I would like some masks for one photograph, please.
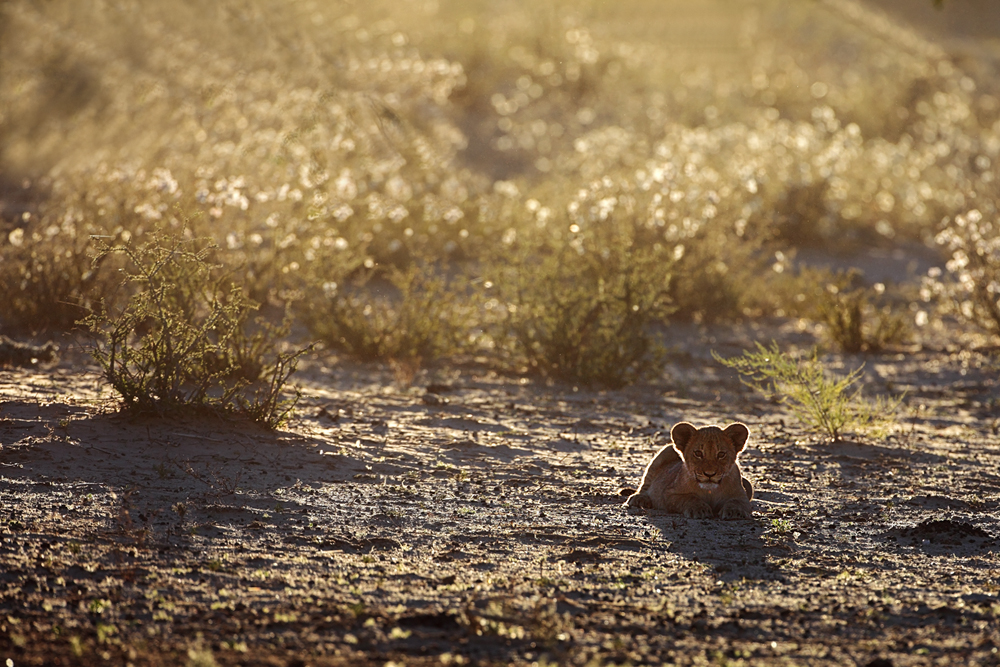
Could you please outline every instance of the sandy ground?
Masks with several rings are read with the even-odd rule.
[[[1000,664],[1000,388],[989,352],[914,350],[867,358],[866,383],[873,389],[908,392],[895,432],[885,440],[830,443],[804,430],[780,406],[752,393],[708,356],[711,349],[730,356],[770,334],[794,341],[802,332],[776,324],[770,328],[675,329],[670,366],[660,381],[619,391],[599,392],[509,377],[475,365],[422,371],[411,386],[399,387],[389,370],[315,358],[296,376],[305,393],[298,416],[285,431],[268,432],[237,423],[202,419],[134,420],[116,414],[96,370],[80,355],[67,354],[53,367],[0,370],[0,657],[15,664],[506,664],[859,665]],[[623,509],[618,490],[637,483],[644,465],[680,419],[702,424],[742,420],[752,431],[742,465],[757,489],[752,520],[726,522]]]

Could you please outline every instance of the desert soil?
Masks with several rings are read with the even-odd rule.
[[[927,348],[827,360],[850,368],[863,362],[869,389],[907,393],[892,436],[831,443],[797,423],[784,407],[752,392],[710,358],[711,349],[732,357],[758,340],[807,338],[793,322],[739,327],[675,328],[669,365],[661,380],[617,391],[596,391],[504,375],[473,363],[422,371],[404,387],[389,369],[317,357],[295,376],[305,392],[296,418],[279,433],[207,417],[132,419],[117,414],[99,374],[84,355],[67,350],[55,366],[0,370],[0,657],[6,664],[395,665],[501,664],[858,665],[1000,665],[1000,393],[995,352]],[[680,419],[700,424],[744,421],[752,431],[742,465],[757,488],[752,519],[727,522],[624,509],[618,490],[637,483],[643,467]]]

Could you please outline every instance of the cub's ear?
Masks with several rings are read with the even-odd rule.
[[[732,442],[734,445],[736,452],[742,451],[746,443],[749,436],[748,427],[741,423],[737,422],[728,426],[723,432]]]
[[[697,431],[697,428],[691,424],[686,422],[680,422],[673,426],[671,430],[671,438],[675,448],[682,453],[685,450],[691,439]]]

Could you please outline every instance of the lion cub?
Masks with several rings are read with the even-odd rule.
[[[664,446],[646,467],[638,491],[631,495],[623,505],[627,507],[650,508],[683,514],[690,518],[710,518],[717,515],[722,519],[750,518],[751,514],[750,500],[753,496],[753,486],[742,475],[737,459],[739,452],[743,450],[749,435],[748,427],[741,423],[734,423],[721,430],[718,426],[709,426],[699,429],[687,422],[680,422],[671,429],[672,445]]]

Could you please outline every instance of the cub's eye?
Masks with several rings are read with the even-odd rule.
[[[717,458],[721,460],[726,458],[726,452],[722,451],[718,453]]]
[[[703,452],[699,450],[694,453],[695,457],[700,459],[704,458],[704,454]]]

